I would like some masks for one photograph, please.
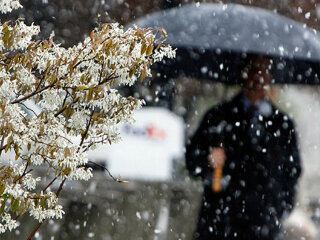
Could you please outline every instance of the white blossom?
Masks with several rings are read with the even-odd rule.
[[[5,213],[2,217],[2,222],[4,222],[4,224],[1,224],[0,227],[0,232],[4,233],[7,228],[10,231],[16,228],[17,226],[18,228],[18,224],[16,220],[12,219],[10,214]]]
[[[0,3],[0,9],[1,13],[6,13],[10,12],[15,9],[21,8],[22,7],[18,0],[1,0]]]
[[[6,64],[0,64],[0,129],[3,134],[0,153],[1,160],[0,173],[1,177],[0,188],[2,192],[0,199],[1,204],[8,200],[0,216],[0,233],[10,231],[19,225],[12,217],[19,208],[40,222],[52,218],[62,218],[64,212],[58,200],[59,193],[62,189],[64,181],[87,181],[93,176],[92,169],[85,166],[88,162],[87,152],[103,144],[113,144],[120,140],[119,125],[124,122],[130,123],[134,122],[132,114],[144,104],[143,100],[122,96],[117,89],[121,84],[130,86],[140,79],[151,76],[151,63],[161,61],[164,57],[175,58],[175,51],[170,46],[162,45],[154,51],[155,33],[150,29],[131,28],[125,31],[118,23],[99,25],[85,40],[70,48],[65,48],[53,42],[54,33],[46,41],[34,41],[33,38],[39,34],[40,28],[34,25],[28,26],[21,19],[12,22],[0,23],[0,42],[1,62]],[[51,183],[39,193],[39,182],[47,179],[36,175],[36,171],[30,171],[39,166],[54,174],[53,181],[60,182],[62,188],[51,190]],[[21,7],[18,0],[0,0],[0,12],[5,13]],[[4,162],[2,158],[6,152],[9,156]]]
[[[34,190],[36,187],[37,181],[38,183],[41,179],[40,177],[34,178],[33,179],[32,174],[27,174],[22,178],[22,182],[25,187],[29,190]]]

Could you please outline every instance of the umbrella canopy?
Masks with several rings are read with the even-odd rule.
[[[193,4],[158,12],[136,20],[133,24],[142,27],[165,28],[168,34],[168,43],[177,48],[177,58],[172,61],[168,61],[155,67],[172,78],[181,73],[190,76],[211,79],[233,84],[239,82],[240,73],[246,58],[251,55],[261,55],[270,57],[274,60],[273,69],[274,83],[291,83],[320,84],[320,38],[316,31],[288,18],[264,9],[234,4]]]

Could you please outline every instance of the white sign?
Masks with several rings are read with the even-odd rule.
[[[106,145],[94,151],[89,153],[89,158],[95,161],[106,161],[106,164],[111,173],[115,176],[119,175],[125,179],[149,180],[158,181],[165,181],[171,179],[173,170],[173,160],[179,158],[183,157],[184,141],[184,128],[183,120],[168,110],[163,108],[153,107],[145,107],[135,113],[133,117],[137,120],[133,125],[125,124],[121,125],[120,133],[123,140],[118,143],[111,145]]]

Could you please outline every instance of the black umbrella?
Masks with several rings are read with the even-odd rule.
[[[288,18],[264,9],[234,4],[193,4],[158,12],[136,20],[134,24],[141,27],[165,28],[168,34],[168,43],[177,48],[177,58],[172,61],[167,61],[162,64],[156,65],[157,70],[161,71],[169,77],[174,77],[179,74],[201,78],[205,78],[232,84],[239,83],[239,75],[247,57],[251,55],[261,55],[271,57],[274,61],[273,74],[275,83],[289,83],[320,84],[320,38],[316,31]]]

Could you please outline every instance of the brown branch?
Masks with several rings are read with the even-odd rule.
[[[2,152],[6,147],[7,145],[8,144],[4,145],[3,146],[4,142],[4,141],[6,134],[3,134],[1,141],[0,150],[0,157]]]
[[[7,144],[5,145],[4,146],[0,148],[0,155],[1,153],[7,146]]]
[[[62,149],[62,147],[60,147],[47,143],[44,142],[39,140],[34,139],[30,139],[33,141],[37,143],[43,144],[43,145],[51,147],[55,147],[59,149]]]
[[[18,215],[14,218],[13,219],[13,220],[17,220],[21,215],[20,214]]]
[[[39,229],[44,222],[46,220],[43,220],[43,221],[37,224],[37,225],[28,237],[27,240],[31,240]],[[56,193],[57,199],[58,197],[59,196],[64,184],[66,180],[66,178],[64,178],[59,187]]]
[[[38,116],[33,109],[30,108],[25,105],[24,103],[20,102],[21,106],[22,105],[27,109],[32,112],[33,112],[33,113],[37,118]]]
[[[56,117],[63,113],[65,110],[73,104],[79,101],[79,98],[76,99],[72,102],[66,106],[62,108],[56,113],[53,115]]]
[[[37,91],[35,91],[19,99],[16,99],[10,102],[10,104],[13,104],[20,103],[20,102],[25,100],[38,94],[51,87],[53,87],[56,82],[55,80],[55,82],[51,84],[44,87]]]
[[[65,137],[61,135],[57,135],[57,136],[62,138],[69,142],[71,145],[73,142],[71,140],[66,137]]]
[[[77,151],[79,152],[80,151],[80,147],[83,145],[85,138],[88,133],[91,123],[94,112],[94,111],[93,109],[90,115],[90,118],[85,130],[85,131],[82,136],[81,141],[79,145],[79,147]]]
[[[66,178],[64,178],[59,187],[56,193],[56,197],[58,198],[62,189],[64,184],[66,180]]]
[[[20,102],[25,100],[38,94],[44,91],[49,88],[54,86],[57,82],[58,81],[57,79],[51,84],[44,87],[39,90],[38,87],[42,83],[43,79],[44,78],[42,78],[38,86],[37,85],[37,89],[33,92],[19,99],[16,99],[10,102],[12,104],[20,103]],[[69,72],[64,75],[64,76],[59,79],[60,80],[66,77],[69,73]]]
[[[104,78],[104,80],[100,82],[99,81],[97,85],[92,88],[96,89],[99,86],[103,85],[103,84],[115,79],[119,77],[117,76],[112,77],[113,74],[112,74],[108,77]],[[63,89],[68,89],[77,90],[77,87],[68,87],[64,86]],[[85,88],[80,91],[90,90],[90,88]]]
[[[59,176],[61,174],[57,175],[44,189],[43,190],[44,193],[55,181]]]
[[[109,140],[107,136],[106,138],[100,137],[102,139],[98,141],[92,141],[94,142],[90,141],[86,142],[83,143],[87,145],[85,149],[82,151],[84,152],[88,151],[90,147],[94,144],[104,144],[108,142],[109,142]],[[96,138],[98,138],[97,136]]]
[[[90,142],[89,142],[87,147],[86,145],[86,148],[82,151],[84,152],[88,151],[90,147],[94,144],[96,144],[94,142]],[[85,142],[85,144],[86,144],[86,143]]]
[[[24,119],[25,122],[27,122],[27,118],[21,112],[20,115]],[[26,124],[27,124],[27,123]]]
[[[37,224],[37,225],[31,233],[27,239],[27,240],[31,240],[35,234],[41,226],[42,225],[44,221],[41,222]]]
[[[46,156],[41,156],[44,158],[44,162],[46,162],[49,166],[51,168],[58,172],[62,170],[60,169],[59,169],[53,166],[46,158],[52,159],[54,159]]]
[[[115,181],[121,183],[128,182],[123,180],[122,180],[118,178],[115,178],[106,167],[100,164],[89,160],[88,162],[93,164],[97,166],[102,168],[102,169],[106,170],[109,176]]]
[[[98,84],[98,86],[102,86],[101,85],[110,81],[114,79],[118,78],[118,76],[113,77],[109,76],[110,77],[106,78]]]
[[[43,77],[42,79],[37,87],[37,89],[33,92],[19,99],[16,99],[10,102],[12,104],[20,103],[20,102],[25,100],[40,93],[49,88],[55,85],[57,81],[56,79],[52,84],[51,84],[44,87],[39,90],[38,89],[38,88],[43,80]],[[90,61],[95,59],[96,57],[95,55],[94,57],[87,59],[83,59],[83,60],[76,63],[72,68],[74,69],[82,63],[86,61]],[[60,78],[61,79],[62,79],[68,75],[69,73],[70,72],[66,73],[64,77]],[[100,84],[104,84],[103,83],[111,80],[112,79],[107,79],[107,81],[104,81]],[[100,43],[100,44],[104,43],[107,39],[106,39]],[[80,54],[79,55],[80,57]]]
[[[26,174],[27,169],[28,165],[28,161],[27,160],[26,165],[24,171],[22,175],[22,177],[25,173]]]
[[[42,84],[42,83],[44,79],[42,78],[37,86],[35,90],[37,92]]]
[[[4,127],[5,131],[2,136],[0,148],[0,157],[2,152],[5,148],[6,150],[7,144],[4,145],[4,141],[6,136],[8,135],[6,134],[10,134],[8,132],[8,128]]]
[[[93,60],[97,57],[95,56],[93,57],[88,59],[84,59],[81,61],[80,61],[73,66],[73,70],[74,69],[80,65],[81,63]]]
[[[64,106],[66,102],[66,101],[68,98],[68,97],[70,94],[68,90],[65,90],[66,94],[66,95],[63,101],[62,106]]]
[[[32,169],[31,169],[28,171],[26,171],[26,169],[28,165],[27,164],[24,172],[18,179],[13,182],[14,183],[15,183],[22,179],[24,176],[34,170]]]
[[[93,60],[97,57],[95,56],[89,59],[84,59],[81,61],[80,61],[73,66],[74,69],[82,63],[88,61],[89,61]],[[88,46],[88,42],[80,51],[80,54],[77,56],[80,56],[81,52]],[[107,41],[109,38],[107,38],[101,42],[100,45]],[[92,48],[91,51],[86,55],[90,55],[92,52]],[[91,42],[92,44],[92,39]]]
[[[102,80],[102,76],[104,67],[104,61],[103,63],[100,71],[99,78],[99,85],[101,81]]]

